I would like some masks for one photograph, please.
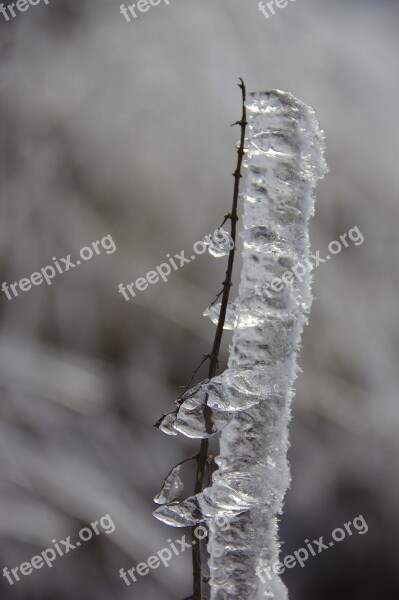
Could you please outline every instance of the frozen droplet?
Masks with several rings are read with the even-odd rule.
[[[179,466],[174,467],[165,480],[162,488],[158,495],[154,498],[154,502],[158,504],[165,504],[173,501],[177,499],[181,494],[183,490],[183,482],[180,477],[180,473],[181,465],[177,465]]]
[[[164,416],[162,419],[159,423],[158,428],[164,433],[168,435],[173,435],[173,436],[177,435],[177,433],[173,427],[176,417],[176,412],[172,412]]]
[[[225,320],[223,330],[233,330],[237,324],[237,307],[235,302],[229,302],[227,306]],[[203,316],[209,317],[214,324],[217,325],[219,320],[221,305],[221,303],[217,303],[208,308],[204,311]]]
[[[235,246],[228,232],[224,229],[216,229],[212,235],[205,237],[204,242],[208,248],[208,252],[215,257],[220,257],[227,256],[232,248]]]
[[[230,251],[226,248],[224,248],[215,243],[209,244],[208,251],[212,256],[217,257],[223,257],[228,255]]]
[[[182,404],[179,409],[174,427],[178,431],[187,437],[201,439],[209,438],[217,433],[228,423],[230,419],[229,415],[212,410],[200,397],[195,397]],[[208,392],[204,390],[204,395],[207,401],[208,396]]]
[[[153,515],[162,522],[171,526],[178,527],[183,527],[194,526],[204,521],[204,518],[198,504],[198,502],[195,496],[192,496],[180,503],[176,502],[173,502],[160,507],[153,512]]]

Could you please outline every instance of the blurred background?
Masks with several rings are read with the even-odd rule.
[[[186,251],[218,226],[231,206],[238,128],[229,127],[240,115],[239,75],[250,89],[284,89],[314,107],[326,136],[329,173],[317,188],[316,214],[311,223],[312,248],[324,255],[329,242],[356,225],[366,238],[362,246],[351,245],[315,271],[313,310],[303,340],[289,454],[293,479],[280,525],[284,556],[302,545],[305,538],[318,539],[362,513],[370,528],[366,535],[353,536],[283,576],[295,600],[393,600],[399,595],[398,376],[399,343],[398,296],[399,150],[398,1],[296,0],[267,20],[259,11],[257,0],[171,0],[127,23],[114,0],[49,0],[20,13],[8,22],[0,15],[1,282],[13,283],[51,263],[52,257],[77,256],[80,249],[110,233],[118,249],[112,254],[103,253],[78,267],[11,300],[1,293],[0,368],[0,567],[13,568],[50,546],[52,539],[76,538],[79,529],[109,512],[117,528],[112,535],[101,535],[12,586],[0,576],[0,598],[6,600],[181,600],[191,593],[190,552],[175,558],[168,569],[158,568],[128,588],[119,577],[119,569],[135,566],[186,532],[169,528],[152,518],[153,498],[171,467],[197,450],[199,444],[163,434],[152,426],[162,414],[173,410],[173,402],[212,343],[215,326],[201,315],[221,287],[227,261],[205,254],[127,302],[118,291],[118,284],[134,281],[164,261],[165,255]],[[224,369],[231,334],[226,332],[221,365]]]

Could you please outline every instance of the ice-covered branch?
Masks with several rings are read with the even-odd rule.
[[[250,94],[247,101],[248,133],[244,166],[246,170],[243,192],[243,261],[238,299],[229,306],[227,327],[234,330],[227,370],[220,375],[195,386],[182,397],[175,413],[165,417],[159,428],[170,434],[178,432],[193,438],[207,438],[221,431],[220,454],[215,460],[219,468],[214,474],[211,487],[185,501],[165,504],[155,511],[157,518],[176,526],[187,526],[206,520],[210,530],[209,545],[212,600],[257,600],[265,598],[287,599],[286,588],[277,575],[263,583],[257,575],[259,570],[274,563],[278,559],[277,520],[290,479],[287,461],[288,436],[287,432],[301,336],[311,304],[310,273],[306,273],[301,281],[285,276],[284,282],[261,292],[260,288],[278,278],[309,256],[308,221],[314,210],[313,188],[326,171],[323,155],[324,141],[313,110],[285,92],[272,91]],[[217,524],[217,516],[229,517],[231,527],[222,531]],[[215,321],[216,307],[208,315]]]

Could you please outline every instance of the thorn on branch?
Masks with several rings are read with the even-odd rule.
[[[207,360],[211,358],[211,356],[209,353],[204,355],[200,363],[196,368],[193,373],[189,382],[186,386],[181,386],[186,390],[190,388],[193,381],[196,375],[202,366],[206,361]]]
[[[213,301],[208,308],[211,308],[217,301],[223,293],[223,288],[217,295],[215,299]]]

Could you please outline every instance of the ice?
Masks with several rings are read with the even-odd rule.
[[[158,495],[154,498],[154,502],[158,504],[165,504],[171,502],[175,500],[180,496],[183,491],[183,482],[180,477],[180,473],[181,465],[177,465],[177,466],[173,468],[165,480],[162,488]]]
[[[175,412],[167,414],[163,417],[159,424],[159,428],[160,430],[168,435],[173,435],[173,436],[177,435],[177,432],[173,427],[176,417],[176,412]]]
[[[212,484],[201,493],[180,503],[170,503],[154,512],[158,518],[175,526],[198,523],[202,517],[210,530],[208,545],[211,594],[211,600],[287,600],[287,590],[278,576],[273,574],[272,579],[258,577],[257,571],[278,561],[279,549],[276,518],[282,513],[283,500],[290,481],[287,458],[288,434],[294,383],[298,373],[297,360],[303,328],[307,321],[311,303],[311,272],[308,268],[300,278],[292,278],[285,285],[272,289],[268,285],[310,258],[308,222],[314,211],[313,188],[327,170],[324,160],[324,139],[313,110],[286,92],[270,91],[249,94],[246,105],[248,119],[243,186],[240,196],[243,207],[242,230],[240,234],[243,240],[242,266],[238,297],[227,309],[226,327],[234,330],[229,352],[228,368],[218,376],[202,382],[184,394],[174,415],[165,417],[165,429],[177,431],[189,437],[209,437],[221,431],[219,456],[214,459],[219,469],[213,473]],[[220,310],[219,304],[204,312],[216,323]],[[230,525],[228,529],[219,528],[218,517],[227,517]]]
[[[207,236],[204,241],[208,248],[208,252],[215,257],[223,257],[228,255],[230,251],[233,244],[228,232],[221,228],[213,232],[212,236]]]
[[[237,323],[237,307],[235,302],[229,302],[227,306],[225,320],[223,329],[228,330],[232,330],[236,327]],[[204,311],[203,316],[209,317],[216,326],[218,323],[220,312],[221,307],[221,303],[216,303]]]
[[[181,527],[194,526],[204,521],[205,519],[202,512],[199,507],[197,498],[193,496],[180,503],[177,502],[173,502],[160,507],[153,512],[153,514],[158,520],[175,527]]]
[[[200,394],[185,402],[181,406],[178,411],[174,427],[178,432],[182,433],[188,437],[201,439],[211,437],[220,431],[229,422],[229,416],[220,411],[216,412],[209,407],[206,403],[208,395],[207,390],[205,387]]]
[[[217,258],[226,256],[230,253],[228,249],[218,245],[217,243],[210,243],[208,249],[208,253]]]
[[[324,141],[312,109],[299,102],[291,94],[276,91],[250,94],[247,101],[248,117],[244,185],[242,191],[244,228],[240,235],[244,241],[242,270],[236,309],[236,322],[226,371],[222,375],[226,383],[226,395],[221,391],[218,396],[239,408],[241,397],[243,409],[231,412],[232,418],[221,434],[219,455],[216,459],[219,469],[214,473],[212,484],[200,497],[200,506],[206,498],[217,516],[228,510],[234,511],[228,531],[220,531],[213,516],[206,518],[210,528],[209,544],[212,600],[232,599],[251,600],[266,598],[286,600],[287,591],[277,575],[263,583],[255,571],[278,560],[279,546],[277,535],[276,518],[282,511],[283,500],[290,478],[286,455],[288,447],[288,427],[294,382],[297,374],[296,358],[311,302],[310,271],[306,272],[301,281],[294,279],[277,292],[269,289],[267,284],[309,257],[308,219],[313,213],[312,189],[327,170],[323,159]],[[246,407],[246,401],[254,397],[258,400]],[[226,404],[220,403],[219,407],[226,411]]]

